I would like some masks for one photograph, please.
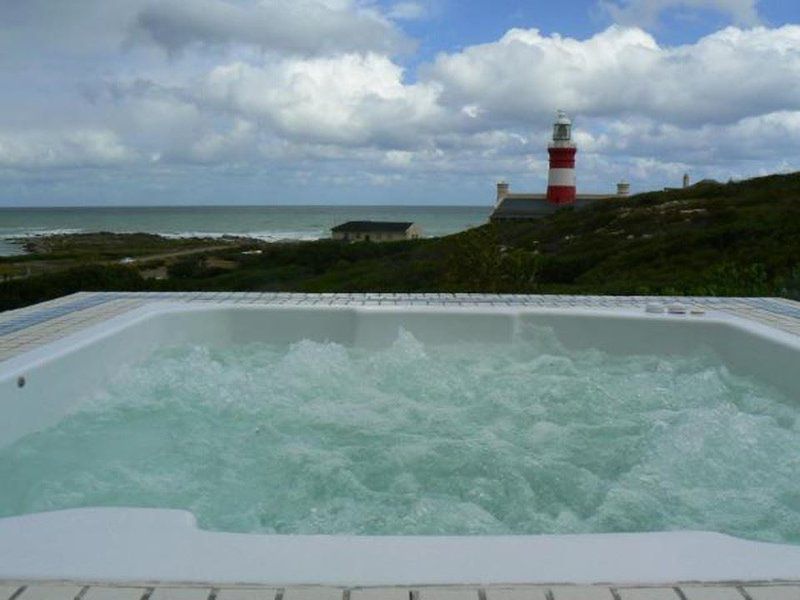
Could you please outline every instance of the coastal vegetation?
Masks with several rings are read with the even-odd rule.
[[[492,223],[447,237],[377,244],[368,242],[349,244],[330,240],[273,244],[237,238],[225,240],[173,240],[142,234],[63,235],[29,242],[30,255],[0,258],[0,271],[8,280],[0,284],[0,309],[8,309],[81,290],[135,290],[172,291],[205,290],[336,292],[457,292],[646,295],[781,296],[800,299],[800,172],[722,184],[709,181],[686,188],[604,201],[578,211],[568,207],[538,221]]]

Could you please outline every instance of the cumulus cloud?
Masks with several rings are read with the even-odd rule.
[[[387,13],[368,0],[130,0],[110,2],[106,0],[75,0],[68,2],[52,2],[48,0],[0,1],[0,66],[6,61],[38,61],[42,55],[56,54],[86,58],[122,58],[125,64],[133,58],[121,52],[135,48],[160,48],[174,57],[190,50],[250,47],[269,52],[307,55],[368,50],[392,54],[409,51],[415,46]],[[397,19],[414,17],[415,6],[427,10],[426,6],[410,2],[395,6]]]
[[[251,122],[241,119],[236,119],[228,128],[218,131],[209,131],[192,142],[187,152],[188,158],[195,162],[209,164],[230,163],[251,163],[257,150],[257,127]]]
[[[780,148],[799,146],[796,122],[800,109],[800,90],[782,83],[800,77],[800,27],[740,29],[730,27],[684,47],[662,47],[643,29],[614,26],[586,40],[541,35],[537,30],[511,30],[498,41],[439,56],[410,84],[403,68],[388,55],[372,52],[337,53],[331,56],[271,56],[222,62],[199,76],[178,81],[170,77],[110,84],[108,94],[115,106],[118,132],[145,155],[169,163],[273,163],[345,161],[401,172],[519,173],[536,168],[544,174],[544,150],[554,109],[563,107],[574,115],[584,168],[603,164],[601,158],[612,156],[635,176],[653,176],[685,168],[685,161],[710,167],[718,162],[776,158]],[[660,171],[649,165],[654,161],[672,165]]]
[[[800,89],[783,84],[800,76],[800,27],[742,30],[732,27],[677,49],[660,47],[651,35],[640,29],[614,26],[586,41],[543,35],[535,30],[511,30],[496,43],[474,46],[457,53],[440,55],[415,83],[407,83],[404,70],[388,56],[375,53],[350,53],[327,57],[268,58],[258,62],[236,61],[221,64],[183,88],[164,82],[160,92],[202,110],[246,119],[296,142],[378,147],[399,150],[446,143],[451,137],[507,129],[545,136],[555,108],[564,108],[577,116],[579,125],[595,127],[621,120],[687,128],[704,124],[732,124],[749,117],[800,108]],[[591,135],[577,130],[586,146],[598,145],[604,134]]]
[[[403,69],[382,54],[341,54],[333,58],[287,59],[255,65],[238,62],[215,67],[203,81],[197,101],[224,111],[238,114],[267,123],[278,132],[293,139],[317,143],[334,143],[346,145],[385,145],[401,147],[408,145],[447,118],[437,103],[438,89],[435,84],[404,84]]]
[[[734,123],[721,125],[711,123],[689,128],[666,124],[648,119],[616,120],[607,123],[603,134],[596,136],[583,145],[586,149],[596,153],[658,156],[665,160],[679,160],[690,161],[695,164],[712,165],[722,157],[728,160],[779,160],[785,157],[788,149],[800,147],[800,111],[780,111],[772,113],[747,117]]]
[[[0,167],[12,168],[79,167],[86,167],[118,165],[135,159],[135,153],[124,145],[115,132],[107,130],[35,131],[28,130],[21,132],[8,132],[0,131]]]
[[[177,0],[164,0],[146,5],[136,14],[131,29],[132,38],[137,41],[152,42],[173,54],[192,45],[217,46],[231,44],[251,45],[266,50],[305,54],[322,54],[327,52],[372,50],[392,53],[409,45],[407,38],[378,10],[358,4],[355,0],[272,0],[256,3],[241,4],[222,0],[195,0],[188,2]],[[413,3],[409,3],[401,12],[408,13]]]
[[[737,25],[753,26],[759,22],[757,7],[757,0],[600,0],[599,5],[610,14],[615,21],[622,24],[650,26],[655,24],[662,13],[670,9],[695,10],[699,9],[712,10],[728,15]]]
[[[0,3],[0,65],[5,61],[36,61],[41,53],[54,51],[64,55],[88,57],[99,51],[117,52],[125,36],[125,27],[142,4],[144,0],[129,0],[125,2],[109,2],[105,0],[76,0],[69,2],[53,2],[49,0],[7,0]]]
[[[403,1],[395,4],[389,10],[388,15],[390,18],[398,20],[415,20],[424,18],[428,16],[428,8],[420,2],[410,1]]]
[[[558,107],[586,117],[625,115],[641,115],[671,123],[688,124],[734,122],[747,116],[800,107],[800,88],[786,83],[800,78],[800,26],[787,26],[777,29],[756,28],[747,30],[731,27],[703,38],[696,43],[672,48],[660,46],[653,37],[642,29],[614,26],[586,40],[577,40],[554,35],[546,36],[535,30],[511,30],[497,42],[470,47],[459,53],[440,55],[426,71],[426,79],[437,81],[444,90],[444,101],[457,106],[475,105],[490,117],[513,123],[526,119],[540,122]]]

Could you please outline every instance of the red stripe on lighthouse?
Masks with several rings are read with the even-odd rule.
[[[547,193],[547,201],[553,204],[571,204],[575,202],[576,196],[576,188],[571,186],[548,186]]]
[[[575,168],[575,156],[578,149],[567,147],[561,148],[553,147],[548,149],[550,160],[549,168]]]
[[[547,191],[547,201],[553,204],[573,204],[576,198],[575,177],[574,173],[576,148],[567,146],[565,147],[552,147],[548,148],[550,159],[550,168],[549,183]]]

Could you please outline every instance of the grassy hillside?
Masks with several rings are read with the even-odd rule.
[[[0,308],[8,308],[80,289],[194,290],[377,291],[633,294],[742,295],[778,295],[800,298],[800,172],[727,184],[700,184],[684,190],[643,194],[626,199],[606,201],[582,210],[567,208],[539,221],[491,224],[444,238],[384,244],[346,244],[330,241],[288,244],[237,245],[181,257],[165,264],[167,279],[151,280],[140,277],[141,268],[90,264],[68,270],[0,284]],[[243,254],[256,247],[262,254]],[[69,252],[62,244],[58,251]]]

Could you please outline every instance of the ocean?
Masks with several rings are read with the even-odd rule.
[[[268,241],[293,240],[311,240],[329,237],[331,227],[350,220],[381,220],[414,222],[420,225],[425,237],[446,235],[485,223],[492,209],[487,206],[254,206],[198,207],[104,207],[68,208],[0,208],[0,255],[22,254],[22,248],[13,242],[14,238],[62,233],[96,232],[103,231],[124,233],[133,232],[153,233],[171,237],[220,237],[226,235],[240,235]]]

